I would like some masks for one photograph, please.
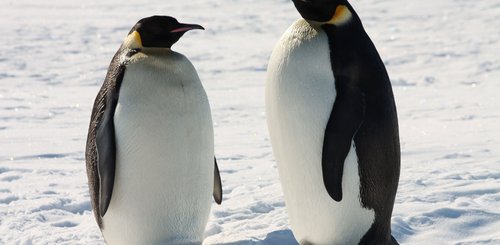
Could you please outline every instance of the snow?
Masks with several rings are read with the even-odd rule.
[[[121,1],[74,1],[52,0],[39,2],[24,0],[5,0],[0,11],[0,106],[0,244],[103,244],[99,230],[92,216],[84,164],[84,149],[91,106],[104,77],[109,61],[132,25],[140,18],[156,14],[173,15],[183,22],[203,24],[207,31],[187,33],[173,48],[189,57],[196,67],[210,99],[215,126],[215,145],[223,182],[224,198],[222,206],[213,206],[206,232],[205,244],[296,244],[290,230],[277,171],[269,140],[264,111],[264,84],[267,61],[274,45],[285,30],[299,16],[289,0],[260,1],[242,0],[220,1],[213,0],[169,1],[136,1],[132,4]],[[500,75],[500,2],[496,0],[443,0],[439,1],[351,0],[379,51],[390,73],[398,106],[402,152],[402,173],[392,221],[393,235],[403,244],[500,244],[500,117],[499,83]]]

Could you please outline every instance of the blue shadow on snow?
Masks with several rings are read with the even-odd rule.
[[[245,240],[228,243],[218,244],[219,245],[298,245],[298,243],[295,239],[291,230],[287,229],[288,230],[282,230],[274,231],[268,234],[265,239],[261,240]]]

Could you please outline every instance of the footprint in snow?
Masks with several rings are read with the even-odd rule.
[[[13,175],[12,176],[8,176],[1,178],[1,181],[7,182],[11,182],[17,180],[21,178],[21,176]]]
[[[78,226],[79,224],[74,222],[68,221],[62,221],[60,222],[52,223],[51,225],[55,227],[63,228],[67,228],[74,227]]]
[[[12,202],[19,200],[18,196],[10,195],[5,197],[4,198],[0,197],[0,204],[4,204],[8,205]]]

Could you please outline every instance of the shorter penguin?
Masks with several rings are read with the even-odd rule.
[[[284,34],[272,53],[268,69],[266,87],[266,111],[272,146],[277,163],[291,225],[295,238],[302,244],[334,245],[339,244],[398,244],[391,234],[391,216],[397,190],[400,170],[400,149],[396,108],[390,81],[383,63],[374,45],[364,30],[360,19],[347,0],[292,0],[303,19],[295,22]]]
[[[189,30],[204,28],[200,25],[179,23],[175,18],[164,16],[153,16],[139,20],[131,30],[112,60],[102,87],[98,94],[93,107],[86,148],[86,164],[92,205],[96,220],[107,243],[123,245],[130,244],[201,244],[211,206],[211,195],[219,205],[222,200],[221,180],[214,154],[214,141],[212,120],[208,99],[195,69],[189,60],[181,54],[171,50],[171,46],[175,43]]]

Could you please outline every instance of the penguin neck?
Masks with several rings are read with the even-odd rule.
[[[149,56],[164,56],[169,55],[174,53],[176,53],[169,48],[145,47],[144,47],[133,49],[129,49],[131,48],[124,47],[125,51],[123,52],[123,56],[121,57],[121,61],[120,63],[124,65],[129,65],[127,64],[138,62],[148,57]]]
[[[152,54],[157,53],[165,53],[174,52],[168,47],[142,47],[144,46],[136,47],[130,47],[127,43],[123,43],[125,44],[122,44],[121,49],[126,51],[127,56],[131,57],[132,56],[138,53]]]
[[[379,88],[385,88],[390,86],[390,81],[382,61],[377,51],[375,46],[364,29],[360,19],[352,7],[349,4],[349,9],[352,14],[352,19],[344,24],[338,26],[327,24],[320,27],[326,34],[328,39],[330,51],[330,60],[336,83],[336,87],[337,91],[341,90],[343,86],[355,86],[362,88],[363,92]],[[369,77],[373,75],[366,71],[377,71],[385,77],[380,82],[383,84],[377,84],[377,82],[367,82],[373,80]]]
[[[356,12],[348,2],[346,6],[350,13],[350,19],[342,22],[337,25],[331,24],[324,24],[320,26],[325,32],[328,36],[329,39],[359,39],[365,36],[367,36],[362,24],[361,20]]]
[[[143,47],[139,49],[138,48],[138,52],[148,55],[161,55],[168,54],[173,52],[175,52],[170,49],[172,48],[167,48],[161,47],[163,48],[153,47]]]
[[[338,24],[326,23],[320,26],[320,27],[327,35],[329,43],[332,61],[333,63],[334,55],[345,62],[346,56],[350,56],[358,54],[360,49],[366,48],[371,42],[363,27],[361,20],[356,12],[348,2],[346,6],[349,12],[350,18],[339,23]]]
[[[364,29],[360,20],[353,11],[353,17],[348,22],[341,25],[337,25],[325,24],[320,27],[327,34],[331,54],[333,59],[334,54],[338,59],[340,56],[345,63],[347,56],[359,55],[361,50],[367,48],[371,43],[370,39]]]
[[[360,82],[360,79],[356,79],[352,76],[357,76],[358,72],[362,72],[368,64],[364,56],[367,55],[374,46],[364,29],[360,19],[352,7],[349,5],[348,7],[352,15],[351,19],[346,22],[339,25],[325,24],[320,27],[326,33],[328,40],[330,51],[330,60],[336,83],[336,89],[340,90],[345,86],[359,86],[362,84],[351,84],[355,81]]]

